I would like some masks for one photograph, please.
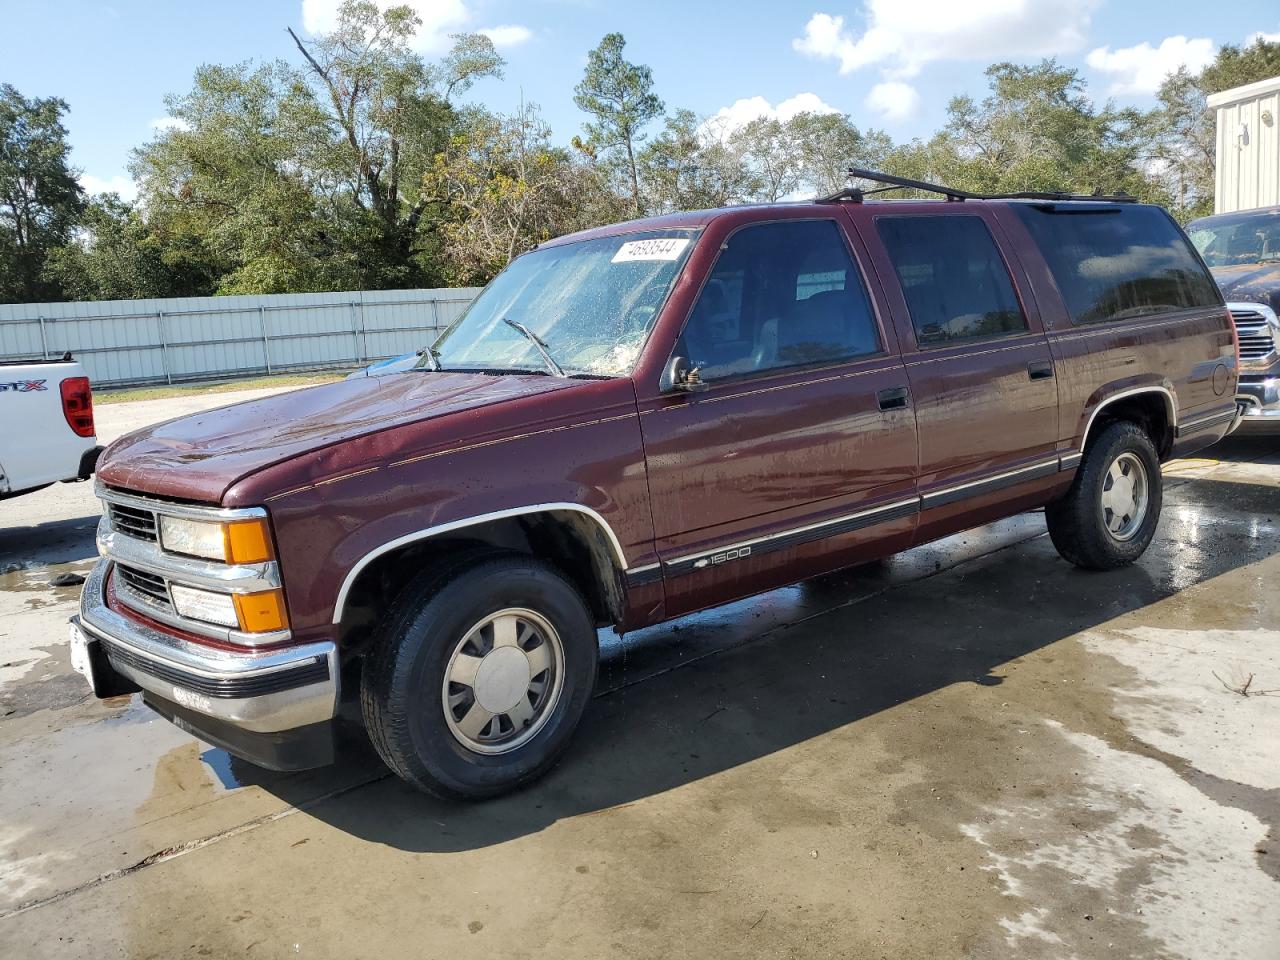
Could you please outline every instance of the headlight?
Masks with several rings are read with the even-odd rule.
[[[288,620],[281,591],[277,589],[247,594],[226,594],[198,589],[171,583],[170,594],[176,611],[180,616],[228,627],[250,633],[263,633],[287,628]]]
[[[161,546],[169,552],[199,557],[227,563],[255,563],[270,560],[273,556],[266,520],[261,518],[223,522],[196,520],[160,515]]]
[[[234,628],[239,628],[239,620],[232,595],[217,593],[171,584],[170,593],[176,611],[180,616]]]

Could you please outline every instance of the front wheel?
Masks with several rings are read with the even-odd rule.
[[[1150,437],[1137,424],[1125,421],[1109,424],[1088,447],[1070,490],[1063,498],[1045,507],[1051,540],[1062,557],[1081,568],[1099,570],[1113,569],[1134,562],[1143,554],[1153,538],[1162,505],[1162,481],[1159,458]]]
[[[405,589],[384,617],[377,642],[368,655],[362,673],[362,710],[371,741],[388,767],[415,787],[445,798],[483,798],[509,791],[543,774],[564,751],[594,689],[598,652],[593,619],[579,592],[551,566],[523,556],[500,555],[477,561],[461,570],[426,573]]]

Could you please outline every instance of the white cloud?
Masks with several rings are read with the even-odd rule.
[[[493,27],[481,29],[477,32],[488,37],[493,43],[495,47],[511,47],[523,44],[530,40],[533,35],[529,28],[519,25],[501,25]]]
[[[805,26],[804,35],[791,41],[795,51],[817,58],[838,60],[842,75],[872,65],[881,66],[888,80],[913,77],[929,62],[944,60],[987,60],[1058,55],[1080,49],[1084,44],[1092,13],[1102,0],[865,0],[861,13],[867,27],[860,34],[847,28],[844,16],[816,12]]]
[[[183,119],[170,116],[157,118],[152,120],[149,125],[151,129],[162,132],[170,130],[189,131],[191,128],[189,123]]]
[[[727,106],[721,108],[704,122],[701,129],[705,135],[723,138],[742,128],[754,120],[762,118],[773,119],[786,122],[803,112],[822,114],[840,113],[838,109],[826,103],[815,93],[803,92],[781,101],[775,106],[761,95],[740,99]]]
[[[1214,42],[1208,38],[1192,39],[1179,35],[1166,38],[1156,48],[1146,42],[1133,46],[1112,50],[1108,47],[1100,47],[1090,52],[1086,59],[1088,66],[1103,73],[1111,74],[1114,78],[1107,92],[1116,95],[1148,95],[1156,92],[1164,78],[1183,65],[1194,74],[1213,61],[1216,52]]]
[[[123,175],[116,175],[106,178],[97,177],[91,174],[82,174],[79,179],[81,187],[89,194],[94,195],[111,192],[119,194],[122,199],[128,202],[134,201],[137,197],[137,186],[131,178]]]
[[[1273,33],[1269,33],[1261,31],[1256,31],[1245,38],[1245,45],[1249,46],[1259,41],[1263,41],[1269,43],[1280,43],[1280,32]]]
[[[864,100],[867,107],[878,112],[889,120],[899,120],[907,118],[915,114],[920,104],[920,95],[914,87],[901,81],[887,81],[876,84]]]
[[[470,30],[488,35],[496,46],[513,46],[528,40],[533,35],[527,28],[516,25],[505,25],[481,29],[469,26],[473,15],[464,0],[374,0],[381,9],[401,4],[411,7],[423,23],[417,32],[413,46],[419,53],[438,54],[447,50],[451,44],[449,34]],[[341,0],[302,0],[302,19],[304,28],[312,35],[332,31],[337,24]]]

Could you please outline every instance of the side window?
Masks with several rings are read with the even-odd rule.
[[[1074,323],[1117,321],[1169,311],[1216,306],[1221,302],[1215,283],[1166,213],[1155,206],[1053,208],[1040,205],[1016,204],[1012,206],[1028,230],[1047,263]]]
[[[690,315],[677,350],[699,368],[703,379],[710,380],[799,365],[847,359],[881,351],[879,334],[866,290],[836,222],[824,220],[779,222],[748,226],[733,234],[720,255]]]
[[[918,344],[923,347],[993,338],[1022,333],[1028,329],[1006,267],[986,225],[978,216],[933,215],[877,217],[876,225],[903,290]]]

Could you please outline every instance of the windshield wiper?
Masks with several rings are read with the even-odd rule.
[[[545,343],[525,325],[508,317],[503,317],[502,322],[518,331],[532,343],[552,375],[562,378],[567,376],[548,351]]]

